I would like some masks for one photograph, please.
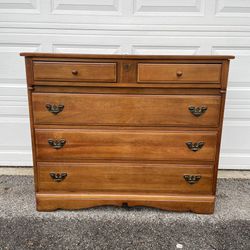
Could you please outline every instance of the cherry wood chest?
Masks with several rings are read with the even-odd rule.
[[[213,213],[215,200],[217,174],[229,62],[234,56],[169,56],[103,55],[54,54],[42,53],[21,53],[25,56],[27,77],[33,152],[37,211],[49,211],[59,209],[77,209],[103,205],[132,206],[147,206],[176,211],[192,211],[198,213]]]

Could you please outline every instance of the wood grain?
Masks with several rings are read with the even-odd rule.
[[[221,75],[221,64],[168,64],[160,63],[162,64],[156,63],[138,63],[138,72],[137,81],[140,83],[162,83],[166,82],[191,83],[199,83],[203,82],[210,83],[210,82],[215,83],[219,83]],[[180,74],[180,76],[177,75]]]
[[[103,159],[136,160],[176,160],[209,161],[214,161],[215,157],[217,140],[217,131],[201,132],[179,131],[177,132],[173,131],[169,132],[165,131],[129,130],[111,129],[107,130],[87,129],[35,129],[37,150],[37,158],[39,161],[54,160],[65,160]],[[196,152],[192,152],[185,144],[189,141],[196,142],[204,140],[205,144],[202,149]],[[48,143],[48,139],[63,139],[67,140],[65,146],[60,149],[53,149]]]
[[[139,95],[97,94],[78,94],[42,93],[32,93],[34,120],[35,124],[93,125],[105,125],[136,126],[186,126],[217,127],[220,113],[220,96],[196,95]],[[65,108],[59,114],[55,115],[46,109],[46,104],[56,105],[63,104]],[[200,107],[207,107],[207,111],[199,117],[194,116],[189,110],[189,106]]]
[[[69,193],[63,194],[56,194],[51,192],[49,193],[36,193],[37,211],[53,211],[59,209],[75,209],[88,208],[96,206],[108,205],[121,206],[142,206],[153,207],[166,210],[175,211],[183,211],[199,213],[204,214],[210,214],[214,212],[215,196],[203,195],[198,196],[196,195],[147,195],[115,194],[90,194],[86,193],[78,194],[77,193],[73,194]]]
[[[39,162],[38,165],[39,191],[79,192],[117,192],[157,194],[159,193],[204,194],[212,194],[213,166],[209,165],[192,165],[170,164],[156,164],[134,163],[60,163],[43,163]],[[67,177],[62,182],[55,182],[50,176],[50,172],[57,173],[67,173]],[[196,184],[190,184],[184,179],[184,175],[197,175],[202,177]]]
[[[34,80],[43,80],[72,81],[95,82],[116,82],[116,63],[84,63],[64,62],[60,63],[54,62],[34,62],[33,69],[34,67]]]
[[[127,206],[146,206],[175,211],[190,211],[198,213],[213,213],[214,209],[219,154],[229,63],[233,56],[200,56],[116,55],[96,55],[33,53],[22,53],[26,58],[26,65],[32,139],[37,209],[39,211],[52,211],[58,209],[78,209],[104,205]],[[188,109],[191,105],[195,107],[207,106],[207,110],[199,118],[192,115]],[[204,142],[203,147],[196,152],[190,151],[185,142]],[[61,149],[54,149],[47,140],[65,139],[66,143]],[[56,115],[48,111],[47,104],[55,105],[63,104],[64,108]],[[189,184],[182,175],[201,176],[197,183]],[[61,173],[67,173],[65,179],[57,183],[52,177]]]
[[[97,54],[86,54],[58,53],[54,53],[34,52],[23,52],[19,54],[26,57],[47,58],[51,59],[52,58],[65,58],[69,59],[76,58],[81,58],[86,59],[84,58],[93,59],[108,59],[112,58],[117,59],[135,59],[139,60],[146,59],[169,60],[219,60],[234,59],[235,57],[231,55],[136,55],[114,54],[101,54],[103,55]]]

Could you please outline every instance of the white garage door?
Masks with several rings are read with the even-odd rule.
[[[0,165],[32,165],[31,151],[24,65],[23,58],[19,57],[19,52],[31,52],[35,51],[77,53],[103,53],[152,54],[231,54],[237,57],[231,64],[231,70],[229,80],[229,89],[227,98],[220,168],[233,169],[250,169],[250,0],[125,0],[11,0],[0,0]]]

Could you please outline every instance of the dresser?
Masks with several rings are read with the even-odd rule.
[[[229,66],[229,61],[234,56],[195,56],[99,55],[62,54],[42,53],[20,53],[25,57],[27,78],[33,153],[36,202],[38,211],[52,211],[58,209],[78,209],[104,205],[127,206],[146,206],[175,211],[191,211],[197,213],[213,213],[215,201],[217,175],[225,99]]]

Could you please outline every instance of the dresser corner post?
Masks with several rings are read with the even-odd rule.
[[[227,89],[228,81],[228,77],[230,61],[229,59],[225,59],[222,63],[221,83],[220,96],[221,94],[221,104],[219,121],[219,125],[218,140],[216,157],[215,161],[214,176],[213,194],[216,195],[216,190],[218,175],[219,160],[221,147],[221,142],[223,125],[224,117],[225,105]]]
[[[33,168],[34,176],[35,190],[37,193],[37,172],[36,165],[35,138],[35,133],[34,126],[32,101],[32,94],[34,90],[33,83],[34,85],[33,74],[33,61],[31,57],[29,57],[25,56],[26,77],[27,85],[28,104],[29,108],[29,112],[30,130],[31,135],[32,151]]]
[[[228,58],[227,60],[223,60],[222,65],[221,81],[221,90],[226,90],[227,88],[228,79],[228,75],[229,69],[230,61]]]

